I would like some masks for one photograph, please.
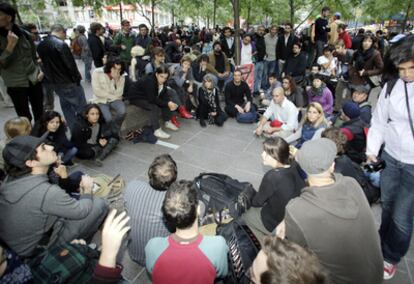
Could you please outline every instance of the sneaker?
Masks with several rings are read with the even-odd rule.
[[[388,280],[392,278],[395,274],[397,269],[397,266],[386,261],[384,261],[384,277],[383,275],[384,280]]]
[[[159,129],[155,130],[154,133],[155,136],[160,139],[169,139],[171,136],[163,131],[160,127]]]
[[[168,129],[175,131],[179,130],[178,129],[178,127],[174,125],[171,121],[166,121],[165,123],[165,127]]]

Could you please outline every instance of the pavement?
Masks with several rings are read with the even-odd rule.
[[[210,125],[202,129],[197,121],[180,119],[181,127],[178,132],[166,131],[173,135],[163,143],[153,145],[142,143],[135,144],[127,141],[122,141],[117,148],[104,162],[103,167],[97,167],[88,161],[82,161],[71,170],[81,170],[92,176],[98,173],[102,173],[112,176],[119,174],[125,179],[126,183],[134,179],[148,180],[147,173],[148,167],[155,157],[161,154],[170,154],[178,164],[178,179],[186,179],[191,180],[202,172],[215,172],[224,173],[242,181],[250,181],[257,190],[264,174],[269,168],[264,167],[261,162],[262,144],[263,140],[253,135],[254,125],[239,124],[233,119],[227,120],[222,128]],[[414,245],[411,245],[409,252],[398,266],[398,271],[393,279],[385,282],[392,284],[414,284]],[[121,260],[124,267],[123,274],[124,278],[130,283],[151,283],[149,278],[144,268],[135,263],[130,258],[126,252]],[[15,116],[14,108],[4,108],[0,103],[0,128],[9,119]],[[372,208],[378,227],[380,223],[381,209],[379,205],[374,205]],[[88,100],[92,97],[91,85],[82,83]],[[55,97],[55,108],[60,111],[59,100]],[[3,131],[1,131],[0,138],[4,137]]]

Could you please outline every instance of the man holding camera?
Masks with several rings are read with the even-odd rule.
[[[381,189],[382,215],[381,226],[379,231],[384,259],[384,279],[391,279],[396,271],[396,265],[407,252],[410,244],[413,229],[414,209],[414,120],[414,48],[414,36],[409,36],[396,43],[390,51],[390,58],[399,72],[399,79],[388,81],[381,93],[371,121],[371,127],[368,133],[367,142],[367,162],[376,164],[380,162],[378,157],[382,144],[386,144],[380,158],[385,161],[385,168],[381,174]]]

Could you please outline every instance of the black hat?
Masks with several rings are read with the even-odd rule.
[[[38,146],[42,144],[46,139],[49,133],[47,131],[41,138],[37,137],[25,135],[21,136],[17,136],[8,143],[6,145],[3,151],[3,157],[5,162],[9,165],[22,169],[26,166],[26,162],[31,156]]]

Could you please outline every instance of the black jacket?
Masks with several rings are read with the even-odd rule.
[[[280,36],[279,36],[276,47],[276,55],[278,60],[285,60],[290,56],[292,55],[293,51],[292,52],[293,46],[293,44],[297,42],[299,40],[298,39],[295,35],[291,34],[289,36],[287,43],[287,45],[285,45],[285,39],[284,34]]]
[[[92,147],[92,145],[86,142],[91,138],[92,133],[91,126],[88,122],[83,116],[82,114],[78,114],[78,118],[74,128],[73,127],[71,140],[80,151],[85,147]],[[113,137],[110,125],[106,123],[102,116],[99,121],[100,127],[97,139],[105,138],[106,139]]]
[[[172,41],[166,44],[165,50],[167,57],[167,62],[176,63],[180,63],[180,62],[182,55],[180,48],[175,41]]]
[[[105,53],[105,49],[104,45],[102,41],[99,37],[94,34],[89,34],[88,38],[88,42],[92,55],[95,67],[101,67],[103,66],[103,62],[102,58],[103,58]]]
[[[353,139],[347,142],[346,149],[346,153],[350,158],[353,161],[358,164],[360,164],[366,160],[365,154],[366,142],[366,138],[364,128],[369,126],[359,117],[343,123],[341,128],[347,128],[353,135]]]
[[[260,62],[263,61],[266,55],[266,47],[264,37],[257,34],[256,33],[253,37],[253,39],[255,43],[257,53],[256,54],[256,62]]]
[[[360,166],[355,163],[346,155],[339,155],[335,160],[335,172],[346,176],[354,178],[359,184],[363,190],[370,204],[375,201],[379,196],[379,190],[377,189],[371,184]]]
[[[141,79],[131,84],[131,85],[127,93],[126,99],[128,99],[131,104],[138,105],[136,102],[142,100],[147,101],[152,104],[154,104],[162,108],[167,107],[170,100],[168,95],[166,85],[163,89],[159,94],[159,86],[156,77],[155,73],[151,74],[148,74]]]
[[[55,36],[51,35],[38,44],[37,50],[38,54],[42,61],[42,69],[48,81],[53,84],[69,84],[74,83],[79,84],[81,80],[81,76],[78,70],[76,63],[68,45],[62,40]]]
[[[208,95],[204,88],[200,87],[199,89],[198,96],[199,104],[199,108],[204,108],[208,110],[210,112],[223,112],[220,106],[219,98],[218,93],[219,93],[217,87],[215,90],[215,94],[214,98],[216,106],[216,109],[212,109],[209,103],[208,99]]]
[[[306,55],[302,53],[298,54],[300,55],[294,56],[293,54],[287,58],[283,71],[285,73],[285,77],[287,75],[292,76],[295,80],[297,82],[301,80],[305,77],[306,71],[307,60],[306,59]]]
[[[234,51],[235,44],[235,40],[233,40],[233,45],[230,47],[228,46],[227,41],[225,37],[224,36],[221,40],[221,43],[222,51],[226,54],[227,58],[232,58],[234,55],[235,49]]]

